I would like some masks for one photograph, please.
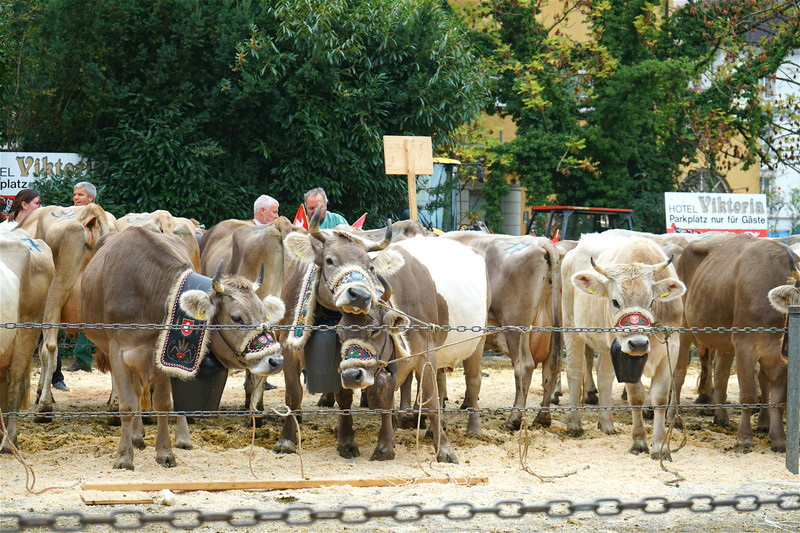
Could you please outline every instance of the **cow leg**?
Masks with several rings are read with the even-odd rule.
[[[57,364],[58,350],[57,342],[58,328],[47,329],[42,332],[43,338],[40,347],[39,353],[41,366],[38,386],[37,387],[37,399],[38,407],[37,412],[43,414],[53,412],[53,399],[51,385],[51,380]],[[53,417],[45,416],[40,416],[35,419],[36,422],[51,422]]]
[[[518,331],[506,332],[509,354],[514,369],[515,387],[515,397],[513,406],[515,410],[511,412],[505,424],[508,429],[512,431],[519,430],[521,425],[522,412],[526,407],[528,394],[535,364],[529,346],[526,351],[524,344],[529,344],[529,336],[520,334]]]
[[[362,389],[362,397],[366,398],[370,409],[378,408],[384,411],[381,415],[381,425],[378,438],[378,443],[370,459],[379,461],[392,460],[396,457],[394,447],[395,442],[394,435],[394,430],[391,413],[388,412],[393,406],[395,383],[395,378],[391,375],[384,375],[385,383],[380,379],[376,379],[375,385],[371,386],[366,389]]]
[[[322,393],[317,403],[317,407],[322,407],[329,408],[335,406],[335,397],[334,393]]]
[[[787,367],[773,354],[769,362],[765,361],[766,357],[762,357],[762,370],[765,374],[769,384],[768,388],[769,392],[769,402],[773,404],[778,404],[786,402],[787,398]],[[786,434],[784,428],[783,421],[785,409],[777,407],[769,407],[769,435],[772,451],[782,453],[786,453]],[[762,396],[767,397],[764,392],[762,388]]]
[[[597,374],[597,378],[599,397],[599,406],[604,407],[611,407],[612,403],[612,392],[615,374],[614,373],[610,353],[602,353],[598,355]],[[605,433],[611,435],[616,433],[614,427],[611,410],[600,410],[598,420],[598,428]],[[640,417],[642,412],[639,412]]]
[[[560,371],[556,377],[556,381],[551,398],[551,403],[555,405],[559,405],[560,398],[562,396],[561,375]]]
[[[337,427],[338,441],[337,450],[340,456],[344,458],[352,458],[360,456],[360,452],[354,438],[354,434],[352,420],[352,414],[340,414],[338,417]],[[335,398],[340,410],[351,410],[353,399],[353,389],[342,389],[340,392],[335,394]]]
[[[678,352],[677,362],[673,371],[673,393],[670,399],[670,407],[667,416],[667,421],[670,422],[674,419],[677,407],[680,403],[681,390],[684,384],[690,360],[691,333],[685,332],[679,335],[680,348]],[[670,345],[670,351],[674,350],[678,347]],[[651,400],[651,403],[656,403]]]
[[[733,354],[725,354],[717,352],[713,360],[714,367],[713,372],[713,403],[723,406],[727,400],[727,390],[731,367],[734,358]],[[726,428],[730,426],[730,422],[728,412],[725,407],[716,407],[714,414],[714,424]]]
[[[300,365],[297,357],[293,352],[284,358],[285,401],[291,412],[300,409],[303,395],[303,390],[300,378]],[[286,416],[284,422],[280,436],[272,451],[278,453],[296,453],[297,433],[294,416]],[[298,418],[297,423],[301,422]]]
[[[569,393],[569,403],[570,407],[580,407],[582,404],[582,391],[584,380],[586,361],[584,355],[585,343],[578,333],[570,332],[564,332],[564,338],[567,355],[567,377]],[[574,437],[578,437],[582,435],[583,431],[581,423],[581,410],[568,411],[567,418],[567,434]]]
[[[699,344],[698,349],[698,357],[700,364],[700,373],[697,386],[698,397],[695,401],[696,404],[705,404],[710,402],[713,395],[713,383],[712,379],[713,373],[713,362],[716,358],[709,348]]]
[[[584,403],[587,405],[598,405],[598,388],[593,377],[594,355],[594,350],[586,344],[584,347],[584,356],[586,363],[585,367],[584,386]]]
[[[737,375],[739,386],[739,400],[741,404],[752,404],[757,403],[755,365],[756,360],[753,351],[753,343],[751,339],[745,340],[740,338],[741,334],[734,334],[733,342],[734,346]],[[751,413],[752,409],[743,407],[737,432],[737,450],[748,451],[754,449],[754,444],[751,421]]]
[[[465,402],[471,410],[468,416],[467,435],[477,436],[481,436],[481,424],[480,415],[477,411],[481,382],[482,342],[480,349],[475,351],[472,355],[463,362],[466,383]]]
[[[5,405],[8,412],[19,412],[27,406],[30,382],[30,378],[33,355],[41,330],[23,328],[17,331],[13,346],[7,349],[13,350],[11,363],[5,376],[0,379],[0,398],[6,399],[7,403],[0,400],[0,405]],[[18,428],[16,416],[5,417],[6,433],[0,444],[0,453],[12,453],[12,443],[15,447],[17,443]]]
[[[650,356],[658,356],[663,352],[662,360],[655,370],[651,382],[649,394],[653,405],[664,406],[669,400],[670,374],[668,361],[666,357],[666,347],[660,344],[653,347]],[[652,433],[653,439],[653,446],[651,455],[652,459],[661,459],[672,460],[666,441],[666,411],[662,408],[656,408],[654,412]],[[673,351],[673,346],[670,346],[670,354],[674,361],[679,357],[680,351]],[[646,448],[646,434],[643,441]],[[674,349],[679,348],[675,345]]]
[[[191,440],[187,417],[185,416],[178,416],[176,420],[176,427],[175,446],[176,448],[189,450],[193,448]]]
[[[543,395],[541,405],[542,409],[537,414],[534,421],[534,425],[545,427],[551,427],[551,414],[549,409],[550,399],[556,396],[555,391],[556,386],[560,387],[561,361],[561,356],[559,352],[555,357],[551,352],[542,363],[542,381]]]
[[[121,426],[120,440],[113,468],[133,470],[133,445],[132,441],[134,418],[130,413],[139,410],[143,387],[138,376],[134,376],[129,368],[123,363],[124,350],[112,345],[110,352],[112,371],[117,383],[119,402],[119,410]],[[136,359],[133,353],[131,358]]]
[[[636,409],[631,412],[632,418],[632,444],[629,452],[633,454],[648,453],[649,449],[647,442],[647,437],[644,423],[643,414],[641,409]],[[640,407],[644,405],[645,392],[643,383],[640,381],[636,383],[625,383],[625,389],[627,393],[628,403],[631,406]],[[602,403],[603,393],[601,388],[601,405],[606,405]],[[662,412],[662,425],[663,423],[663,410]]]
[[[419,370],[419,378],[421,393],[420,411],[426,415],[432,429],[434,447],[437,459],[440,462],[459,463],[454,452],[441,422],[438,410],[439,400],[436,379],[437,381],[435,365],[432,367],[430,362],[423,365]]]
[[[760,398],[759,403],[766,403],[770,402],[771,393],[771,383],[764,368],[763,367],[759,369],[758,376],[758,383],[760,391],[759,398]],[[771,409],[763,407],[758,409],[758,415],[755,433],[764,434],[769,432],[770,428]]]
[[[410,372],[400,387],[400,410],[407,410],[411,408],[411,391],[413,383],[414,373]],[[411,413],[401,413],[398,417],[398,428],[411,429],[416,427],[416,418],[413,412]]]
[[[172,447],[168,424],[168,417],[164,416],[158,416],[157,421],[156,452],[156,459],[157,463],[169,468],[177,466],[177,464]],[[156,379],[152,398],[154,410],[163,412],[171,410],[171,386],[168,376],[164,375],[159,375]]]
[[[264,418],[260,415],[263,410],[263,402],[264,386],[266,377],[253,374],[247,369],[244,383],[245,397],[244,409],[251,411],[255,420],[255,427],[260,428],[263,424]],[[249,428],[253,422],[249,417],[245,422]]]
[[[144,439],[145,434],[144,427],[144,421],[142,416],[136,415],[133,420],[132,428],[131,433],[131,438],[132,444],[136,449],[143,450],[146,446]],[[144,408],[140,407],[142,409]]]

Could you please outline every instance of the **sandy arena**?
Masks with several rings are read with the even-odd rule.
[[[675,450],[685,433],[688,442],[664,466],[645,455],[630,455],[630,412],[615,411],[616,436],[605,435],[596,428],[596,413],[583,414],[584,437],[575,439],[565,435],[565,412],[554,412],[552,428],[529,428],[526,466],[532,474],[521,469],[521,436],[504,428],[505,413],[482,414],[483,436],[465,436],[466,415],[447,413],[447,430],[461,464],[434,464],[432,440],[420,437],[418,447],[415,430],[397,430],[396,459],[387,463],[368,460],[377,441],[378,416],[366,414],[353,416],[361,457],[347,461],[337,455],[334,416],[308,415],[302,423],[302,454],[277,456],[271,449],[279,434],[281,421],[275,415],[254,431],[245,416],[198,418],[191,424],[193,450],[174,449],[179,466],[169,470],[154,462],[155,425],[145,426],[147,449],[135,451],[135,472],[112,469],[120,428],[108,425],[105,417],[67,417],[42,425],[27,417],[20,422],[19,450],[35,479],[33,493],[25,488],[34,481],[21,462],[9,454],[0,456],[0,503],[4,514],[39,515],[61,512],[106,516],[129,508],[148,514],[165,514],[178,510],[195,510],[206,513],[248,508],[269,512],[297,507],[331,511],[347,504],[385,510],[399,504],[416,504],[426,508],[440,508],[449,502],[467,502],[477,507],[488,507],[502,501],[519,500],[530,506],[558,499],[582,504],[602,498],[613,498],[636,503],[649,496],[678,502],[699,494],[722,500],[739,495],[755,495],[763,499],[786,493],[800,493],[800,478],[785,470],[785,455],[771,452],[765,435],[756,435],[756,449],[746,455],[733,450],[736,430],[714,427],[712,417],[690,408],[682,412],[687,431],[675,431],[671,443]],[[454,531],[481,529],[488,532],[523,531],[800,531],[800,502],[795,498],[794,510],[785,511],[771,505],[743,514],[727,507],[703,514],[681,509],[658,515],[629,510],[615,516],[599,516],[590,511],[579,511],[568,517],[550,517],[538,512],[515,520],[486,515],[463,522],[428,516],[417,522],[400,523],[390,518],[375,519],[360,525],[344,524],[338,520],[323,520],[291,529],[303,531]],[[82,490],[85,483],[189,482],[322,479],[371,480],[426,477],[484,477],[489,481],[472,486],[403,483],[385,488],[344,486],[286,490],[175,491],[172,505],[165,505],[159,492]],[[91,373],[79,372],[65,374],[71,392],[55,391],[56,411],[104,412],[111,387],[110,376],[95,370]],[[485,357],[480,407],[505,409],[513,404],[513,371],[507,358]],[[243,372],[230,374],[220,408],[227,411],[243,409]],[[285,526],[282,522],[236,527],[220,522],[206,522],[193,529],[200,531],[266,531]],[[449,407],[460,405],[465,391],[461,369],[448,376]],[[265,393],[265,405],[281,409],[284,390],[282,374],[269,379],[278,389]],[[682,403],[690,405],[696,397],[697,362],[693,360]],[[528,405],[538,405],[541,397],[540,372],[536,370]],[[315,409],[318,396],[305,395],[303,409]],[[735,375],[729,386],[729,402],[738,401]],[[615,384],[614,404],[621,405],[622,385]],[[144,531],[170,530],[166,524],[150,524]],[[14,522],[0,521],[0,531],[14,529]],[[94,505],[84,503],[105,499],[120,503]],[[738,424],[739,412],[734,410],[730,420]],[[38,379],[38,363],[35,359],[34,386]],[[111,530],[106,526],[92,526],[89,530]],[[136,500],[153,500],[148,503],[125,503]]]

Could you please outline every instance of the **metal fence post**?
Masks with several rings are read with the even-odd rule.
[[[794,305],[789,307],[788,322],[788,356],[786,427],[787,433],[786,468],[794,474],[798,474],[800,451],[800,306]]]

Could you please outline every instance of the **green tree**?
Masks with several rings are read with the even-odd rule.
[[[765,80],[781,76],[792,50],[800,48],[797,5],[790,2],[758,2],[754,0],[692,1],[684,8],[665,14],[663,1],[633,0],[625,2],[565,0],[556,20],[542,17],[543,1],[487,0],[472,13],[472,23],[488,37],[484,41],[495,65],[497,99],[506,105],[497,111],[513,116],[518,128],[516,140],[499,147],[506,167],[529,190],[528,204],[548,203],[633,208],[638,229],[663,232],[663,192],[674,189],[686,165],[702,155],[716,175],[724,175],[736,162],[796,165],[797,147],[797,108],[791,97],[774,99]],[[590,30],[587,40],[571,40],[563,31],[565,21],[586,20]],[[748,150],[741,152],[731,140],[742,137]],[[753,37],[759,28],[769,35],[755,43]]]

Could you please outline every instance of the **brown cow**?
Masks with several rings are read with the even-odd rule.
[[[614,378],[611,350],[618,346],[621,353],[636,357],[648,355],[643,373],[651,377],[651,396],[656,405],[665,405],[668,400],[671,368],[677,358],[677,339],[670,345],[669,358],[664,344],[650,341],[650,325],[680,326],[683,308],[681,298],[686,286],[675,277],[675,271],[659,245],[648,239],[602,234],[583,234],[576,248],[567,253],[562,262],[562,278],[570,282],[564,282],[562,304],[564,326],[571,328],[601,328],[638,326],[627,330],[604,332],[584,331],[564,332],[567,353],[570,406],[579,406],[585,371],[585,351],[586,345],[598,352],[598,375],[599,405],[611,406],[611,389]],[[655,409],[653,428],[653,445],[651,456],[655,459],[668,456],[663,447],[665,436],[665,409]],[[649,452],[641,410],[632,412],[633,424],[631,453]],[[625,384],[630,405],[644,405],[644,387],[640,380]],[[567,432],[572,435],[582,435],[580,410],[568,414]],[[615,433],[611,411],[600,412],[598,425],[604,433]]]
[[[2,307],[11,302],[16,310],[16,318],[12,322],[42,323],[48,290],[54,274],[54,265],[51,250],[44,241],[30,238],[24,230],[16,229],[12,232],[0,232],[0,260],[17,281],[17,291],[12,293],[12,286],[4,283],[2,287]],[[39,327],[3,330],[14,334],[0,349],[0,408],[3,412],[6,429],[5,438],[0,446],[0,453],[10,453],[17,440],[17,416],[6,416],[10,412],[18,412],[27,407],[32,359],[42,331]]]
[[[200,257],[199,244],[196,234],[196,227],[189,219],[175,217],[165,210],[158,210],[148,213],[130,213],[116,220],[115,225],[117,231],[123,231],[129,227],[148,227],[162,233],[173,233],[179,236],[186,246],[191,258],[194,270],[200,271]]]
[[[560,253],[550,240],[542,237],[501,235],[472,231],[446,232],[442,237],[455,240],[474,249],[484,257],[491,286],[492,297],[488,324],[498,326],[559,326],[561,312],[560,305],[561,298]],[[544,391],[542,402],[543,410],[538,413],[535,422],[549,427],[551,420],[548,408],[560,369],[561,357],[561,335],[548,332],[522,332],[507,330],[487,336],[487,348],[510,357],[514,370],[516,391],[514,408],[525,409],[533,371],[537,364],[543,363],[542,380]],[[505,426],[513,430],[519,429],[521,422],[521,411],[514,411],[509,416]]]
[[[184,319],[182,323],[198,321],[216,325],[262,325],[264,331],[255,333],[245,329],[206,329],[199,348],[177,345],[182,350],[192,350],[198,353],[198,365],[208,347],[227,369],[247,368],[256,373],[274,373],[282,368],[282,357],[274,351],[280,348],[266,331],[269,324],[282,318],[285,309],[282,302],[275,297],[259,298],[256,294],[261,277],[254,284],[240,277],[215,275],[212,280],[193,273],[191,262],[183,242],[176,235],[155,233],[142,228],[133,227],[102,239],[97,253],[85,270],[80,305],[81,316],[88,323],[169,323],[178,306],[192,319]],[[133,444],[144,447],[143,437],[134,426],[134,417],[124,414],[146,409],[150,385],[154,384],[152,399],[156,411],[170,410],[170,378],[177,370],[163,363],[167,330],[130,329],[87,329],[85,334],[97,347],[97,366],[102,371],[111,371],[118,388],[122,427],[119,447],[114,464],[115,468],[133,469]],[[165,416],[157,418],[156,461],[168,467],[176,465]],[[209,290],[187,290],[177,300],[179,287],[191,281],[193,288],[208,280]],[[191,332],[180,330],[185,337]]]
[[[789,248],[773,240],[732,234],[696,239],[684,248],[679,266],[679,274],[688,286],[685,307],[685,325],[691,328],[784,328],[785,315],[773,308],[768,297],[770,291],[785,284],[794,269]],[[780,352],[782,337],[781,332],[710,332],[698,331],[693,334],[699,342],[720,353],[714,365],[714,404],[725,404],[732,360],[735,358],[740,391],[739,400],[743,405],[757,402],[756,381],[756,363],[760,365],[761,382],[770,390],[762,391],[762,400],[775,404],[786,400],[786,365],[781,361]],[[765,430],[768,425],[772,451],[785,451],[785,435],[780,408],[772,407],[769,411],[769,419],[760,417],[759,429]],[[743,408],[737,434],[737,449],[748,450],[754,446],[749,408]],[[729,424],[727,409],[717,408],[715,412],[715,423],[725,426]],[[676,391],[682,385],[676,372]]]
[[[78,304],[80,296],[81,280],[84,269],[95,252],[96,244],[103,235],[115,232],[114,219],[97,204],[90,204],[85,206],[62,207],[48,206],[36,210],[24,220],[21,227],[34,238],[44,240],[51,249],[55,266],[55,274],[49,287],[43,319],[44,323],[77,323],[82,321],[78,314]],[[37,392],[38,410],[41,414],[52,412],[51,378],[57,364],[58,350],[57,344],[58,328],[44,329],[40,352],[42,367]],[[48,422],[50,417],[43,417]]]

